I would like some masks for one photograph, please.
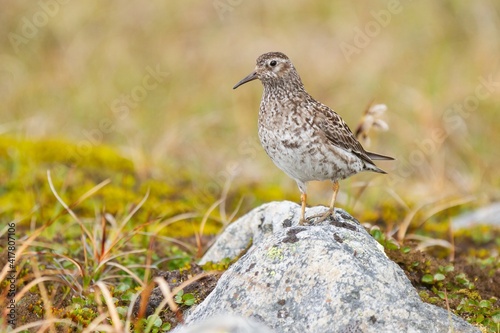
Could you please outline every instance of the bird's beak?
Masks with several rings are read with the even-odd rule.
[[[258,78],[256,70],[250,74],[237,83],[233,88],[234,89],[235,89],[240,86],[246,83],[256,79]]]

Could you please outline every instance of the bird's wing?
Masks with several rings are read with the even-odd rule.
[[[366,151],[366,154],[373,160],[394,160],[395,158],[388,156],[376,153]]]
[[[342,118],[334,111],[325,105],[318,103],[317,111],[315,114],[314,122],[325,135],[331,144],[354,154],[364,161],[370,164],[374,164],[366,152]]]

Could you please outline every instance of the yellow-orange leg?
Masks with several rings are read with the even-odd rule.
[[[332,213],[333,215],[334,210],[334,206],[339,189],[339,185],[338,181],[335,181],[333,184],[333,193],[330,205],[330,210]]]
[[[306,207],[307,195],[306,193],[301,193],[301,216],[299,221],[299,225],[303,225],[305,221],[305,211]]]
[[[339,189],[339,185],[338,181],[334,181],[333,184],[332,189],[333,187],[333,193],[329,209],[325,214],[321,215],[320,220],[319,218],[318,222],[322,222],[323,221],[330,216],[334,217],[334,207],[336,199]]]

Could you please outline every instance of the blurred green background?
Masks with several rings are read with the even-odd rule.
[[[102,144],[111,146],[133,162],[134,169],[144,178],[176,177],[187,174],[200,190],[218,194],[230,179],[231,188],[249,192],[256,188],[281,188],[285,194],[270,194],[265,199],[298,201],[299,193],[294,182],[274,166],[260,146],[257,136],[257,117],[262,87],[256,81],[233,91],[231,87],[253,69],[258,55],[269,51],[282,51],[292,59],[311,95],[339,113],[354,131],[368,102],[384,103],[389,107],[384,117],[390,128],[388,132],[372,132],[370,150],[396,157],[397,161],[377,163],[390,175],[361,174],[341,183],[340,206],[360,211],[372,209],[383,200],[403,206],[449,199],[470,200],[475,207],[500,200],[499,146],[500,136],[500,2],[493,0],[463,1],[251,1],[245,0],[185,1],[38,1],[3,0],[0,6],[0,133],[12,147],[23,140],[62,139],[75,145],[65,156],[78,166]],[[311,185],[310,204],[327,204],[330,196],[330,183]],[[4,168],[2,184],[12,173]],[[361,194],[367,181],[371,184]]]

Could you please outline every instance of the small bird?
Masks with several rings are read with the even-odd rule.
[[[257,57],[255,70],[237,83],[233,89],[258,78],[262,83],[264,88],[258,120],[258,131],[260,142],[268,155],[276,165],[290,177],[295,180],[301,193],[301,211],[300,224],[304,224],[307,195],[307,182],[315,180],[321,181],[330,180],[333,184],[333,194],[329,211],[321,217],[321,221],[333,214],[336,197],[339,190],[339,185],[338,181],[349,177],[362,171],[371,171],[385,174],[386,172],[376,166],[372,160],[394,160],[390,157],[365,151],[343,119],[335,112],[327,106],[317,101],[307,93],[299,75],[289,58],[281,52],[270,52]]]

